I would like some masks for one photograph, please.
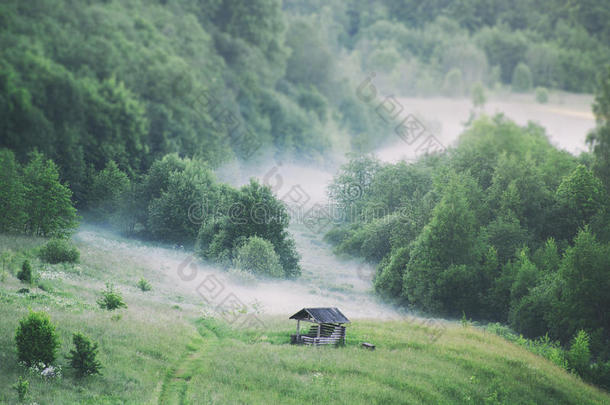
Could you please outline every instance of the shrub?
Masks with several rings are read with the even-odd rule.
[[[26,399],[28,395],[29,387],[29,382],[22,377],[20,376],[16,384],[13,385],[13,388],[16,390],[18,397],[19,402],[24,402]]]
[[[146,280],[142,278],[138,281],[137,286],[140,290],[144,292],[152,290],[152,287],[150,283]]]
[[[32,280],[32,270],[30,262],[27,260],[25,260],[22,265],[22,269],[18,272],[17,277],[20,281],[25,282],[23,283],[31,284]]]
[[[262,238],[256,236],[252,236],[240,247],[237,249],[237,253],[234,262],[235,267],[259,275],[265,275],[273,277],[284,277],[284,272],[280,264],[278,255],[275,252],[272,244],[268,241]]]
[[[44,261],[51,264],[62,263],[74,263],[78,262],[80,255],[78,249],[65,239],[51,239],[46,245],[41,248],[39,256]]]
[[[109,283],[106,283],[106,289],[101,293],[102,295],[97,301],[97,302],[101,309],[113,310],[125,307],[126,308],[127,306],[122,297],[119,293],[115,291],[113,285]]]
[[[546,88],[542,87],[537,87],[535,90],[535,97],[537,102],[543,104],[548,102],[548,92]]]
[[[580,330],[573,339],[567,355],[569,367],[583,377],[588,370],[591,358],[589,346],[590,342],[590,337],[584,330]]]
[[[69,354],[67,357],[70,361],[71,366],[75,369],[76,375],[79,377],[83,377],[88,375],[99,374],[102,365],[96,359],[98,348],[98,344],[92,341],[87,337],[80,333],[75,333],[73,336],[73,343],[76,349],[71,349]]]
[[[27,366],[38,363],[52,364],[55,359],[56,350],[59,346],[59,340],[55,330],[55,326],[51,323],[47,314],[43,312],[31,312],[21,320],[17,328],[15,337],[19,360],[25,362]]]

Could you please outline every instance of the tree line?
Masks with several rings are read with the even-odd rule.
[[[405,95],[435,95],[462,96],[470,93],[474,85],[483,84],[489,88],[508,87],[520,92],[540,87],[578,92],[592,92],[603,69],[610,61],[610,50],[607,39],[610,34],[610,10],[604,1],[592,0],[577,3],[567,0],[555,0],[507,2],[499,0],[448,0],[421,2],[414,0],[384,0],[376,2],[357,0],[309,1],[308,0],[286,1],[284,7],[291,15],[317,22],[322,28],[318,33],[333,51],[346,56],[341,59],[341,66],[357,71],[376,72],[379,82],[385,85],[386,90]]]
[[[283,11],[279,0],[258,0],[245,2],[232,0],[139,1],[135,3],[98,1],[76,2],[69,0],[36,0],[31,2],[7,1],[0,5],[1,24],[0,41],[3,50],[0,67],[0,146],[13,150],[18,161],[25,162],[29,152],[35,148],[57,164],[62,179],[69,183],[78,207],[87,206],[86,193],[91,172],[103,170],[111,160],[130,177],[146,172],[154,161],[170,153],[202,159],[214,167],[233,158],[254,159],[264,151],[318,161],[332,148],[351,142],[349,133],[356,132],[362,137],[375,137],[373,114],[358,103],[353,87],[343,72],[330,67],[330,55],[325,55],[321,65],[306,71],[311,43],[302,43]],[[316,28],[311,25],[297,24],[305,35]],[[236,132],[246,141],[235,142]]]
[[[370,156],[357,157],[344,166],[329,188],[330,197],[339,210],[344,212],[344,220],[326,235],[338,252],[362,257],[378,266],[373,284],[378,294],[393,302],[428,313],[451,317],[467,316],[481,321],[505,323],[529,338],[549,337],[566,344],[582,330],[589,336],[593,365],[582,375],[604,386],[610,386],[610,279],[610,179],[608,172],[610,71],[596,96],[594,110],[598,118],[598,127],[588,137],[593,151],[576,157],[551,145],[543,129],[532,123],[521,127],[502,116],[481,117],[468,126],[455,147],[442,154],[426,156],[413,163],[383,164]]]

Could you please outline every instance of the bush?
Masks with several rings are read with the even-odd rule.
[[[548,92],[546,88],[542,87],[537,87],[535,90],[535,97],[537,102],[543,104],[547,103],[548,101]]]
[[[528,66],[523,63],[519,63],[515,68],[513,72],[512,81],[512,85],[513,91],[520,92],[526,92],[530,90],[532,85],[532,75],[530,70]]]
[[[33,364],[42,363],[47,365],[52,364],[55,359],[56,350],[59,346],[59,340],[55,330],[55,326],[51,323],[47,314],[43,312],[30,312],[27,317],[23,318],[17,328],[15,338],[19,360],[24,362],[29,366]]]
[[[77,263],[80,257],[80,253],[77,248],[65,239],[51,239],[46,245],[41,248],[39,255],[42,260],[50,264],[63,263]]]
[[[97,302],[101,309],[113,310],[121,308],[126,308],[127,306],[122,297],[119,293],[115,291],[113,285],[109,283],[106,283],[106,290],[102,291],[102,295],[97,301]]]
[[[98,348],[98,344],[92,341],[87,337],[80,333],[75,333],[73,336],[73,343],[76,349],[72,349],[67,357],[70,361],[71,366],[75,369],[76,375],[79,377],[83,377],[88,375],[99,374],[102,365],[96,359]]]
[[[152,290],[152,286],[151,285],[148,281],[142,278],[138,281],[137,286],[141,291],[146,292]]]
[[[29,387],[29,382],[22,377],[20,376],[16,384],[13,385],[13,387],[16,391],[18,396],[18,400],[21,402],[25,401],[28,395]]]
[[[237,249],[237,253],[234,262],[235,267],[245,270],[257,275],[265,275],[273,277],[284,277],[284,272],[280,264],[278,255],[275,252],[272,244],[268,241],[262,238],[256,236],[252,236],[240,247]]]
[[[22,269],[18,272],[17,277],[20,281],[25,282],[23,283],[31,284],[32,280],[32,270],[30,262],[27,260],[25,260],[22,265]]]

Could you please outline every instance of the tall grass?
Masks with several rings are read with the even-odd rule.
[[[445,322],[440,330],[420,322],[404,321],[355,320],[347,329],[347,344],[343,347],[304,347],[287,344],[295,325],[284,316],[261,316],[265,326],[263,330],[235,328],[220,320],[202,316],[202,305],[170,294],[167,287],[159,284],[158,274],[146,274],[146,266],[108,256],[113,253],[88,245],[80,247],[83,254],[77,270],[59,265],[45,267],[44,271],[60,275],[48,281],[52,287],[45,291],[33,286],[28,294],[18,293],[21,284],[12,273],[0,285],[0,404],[17,402],[17,392],[11,388],[22,375],[29,381],[29,401],[41,404],[185,403],[190,404],[299,404],[320,403],[345,404],[546,404],[610,404],[610,395],[589,385],[547,360],[492,333]],[[63,377],[48,379],[33,374],[17,363],[14,335],[19,319],[28,313],[28,307],[48,312],[62,340],[57,363],[63,370]],[[82,332],[98,343],[102,374],[76,379],[67,359],[73,332]],[[99,309],[95,303],[103,282],[112,279],[124,295],[128,308],[110,312]],[[12,249],[15,254],[32,257],[28,250],[45,242],[26,240],[20,245],[0,236],[0,252]],[[134,285],[142,275],[155,281],[159,287],[143,295]],[[376,351],[364,350],[360,345],[364,341],[376,344]],[[33,268],[39,272],[43,265],[33,256]]]

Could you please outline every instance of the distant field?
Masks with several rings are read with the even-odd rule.
[[[475,328],[447,322],[442,328],[426,326],[414,319],[407,321],[384,321],[356,318],[347,329],[347,347],[298,347],[287,344],[295,325],[284,315],[260,315],[265,330],[233,328],[212,316],[213,312],[188,298],[170,294],[154,271],[147,272],[145,263],[122,261],[95,246],[80,242],[83,263],[75,266],[44,266],[32,256],[31,250],[43,240],[0,236],[0,252],[10,250],[15,254],[0,287],[0,403],[16,403],[16,395],[11,386],[21,374],[30,380],[30,403],[45,404],[83,403],[88,404],[146,403],[151,404],[303,404],[316,403],[349,404],[547,404],[609,404],[610,395],[590,386],[547,361],[498,337]],[[63,368],[63,378],[48,381],[27,372],[16,361],[14,331],[19,319],[27,313],[27,308],[48,311],[63,340],[58,362]],[[70,348],[70,335],[80,330],[99,342],[103,374],[80,381],[74,378],[64,358]],[[98,309],[94,301],[105,280],[112,280],[123,294],[129,308],[113,313]],[[14,276],[16,267],[27,255],[32,259],[44,290],[32,286],[28,294],[16,293],[23,285]],[[142,276],[152,281],[154,290],[144,293],[135,288],[135,281]],[[363,340],[377,345],[375,352],[359,348]]]

